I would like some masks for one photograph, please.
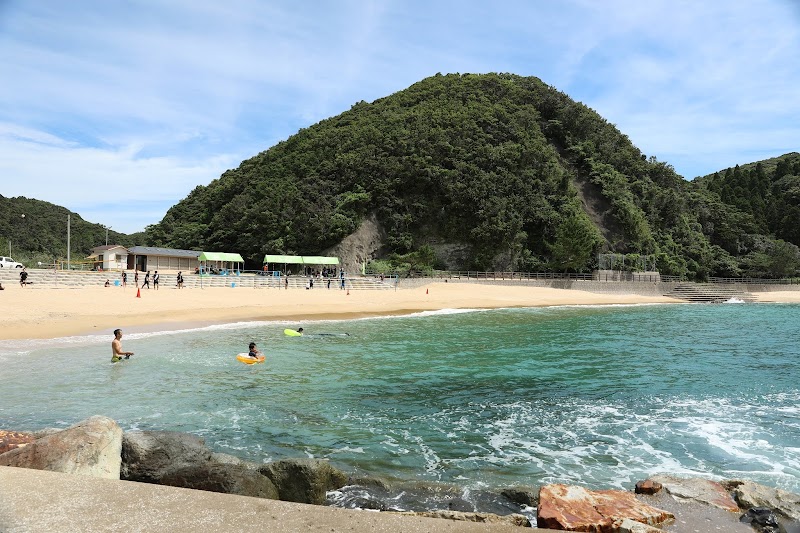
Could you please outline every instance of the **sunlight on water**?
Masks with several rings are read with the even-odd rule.
[[[402,480],[444,481],[470,487],[496,487],[562,482],[588,486],[628,488],[648,474],[663,472],[746,478],[799,493],[800,489],[800,353],[794,338],[800,319],[800,305],[737,305],[621,306],[479,311],[448,310],[405,317],[303,323],[306,332],[319,335],[289,338],[281,332],[295,323],[243,323],[185,331],[124,335],[124,347],[137,353],[129,362],[110,365],[110,337],[77,337],[47,341],[0,343],[0,427],[20,429],[67,426],[95,414],[110,416],[125,429],[183,430],[203,437],[212,448],[258,462],[287,457],[326,457],[342,468]],[[247,366],[233,359],[253,339],[267,355],[267,364]]]

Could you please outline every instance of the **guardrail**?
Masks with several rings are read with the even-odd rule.
[[[710,277],[708,281],[710,283],[732,284],[736,283],[749,284],[772,284],[787,285],[800,284],[800,278],[785,278],[777,279],[755,278],[732,278]]]
[[[617,271],[610,272],[576,273],[497,271],[445,271],[441,270],[425,271],[411,271],[402,273],[396,272],[386,273],[367,268],[364,274],[368,276],[378,276],[382,274],[388,276],[396,276],[400,279],[411,278],[495,280],[553,280],[576,281],[606,281],[643,282],[650,283],[659,282],[674,283],[687,281],[685,277],[668,275]],[[800,284],[800,278],[767,279],[763,278],[732,278],[710,277],[707,283],[726,284],[734,283],[751,284],[780,284],[785,285]]]
[[[386,273],[366,269],[365,275],[370,276],[379,276],[383,274],[388,277],[409,278],[457,279],[515,280],[593,280],[593,274],[575,273],[540,273],[505,271],[411,271],[403,273],[396,272]]]

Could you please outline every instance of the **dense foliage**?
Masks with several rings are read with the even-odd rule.
[[[623,134],[593,111],[536,78],[502,74],[436,76],[372,103],[359,102],[346,112],[301,131],[284,142],[248,160],[205,187],[199,187],[167,213],[162,222],[146,230],[151,243],[175,247],[237,250],[255,264],[265,253],[318,253],[354,231],[366,215],[374,212],[388,235],[382,256],[400,258],[429,246],[435,252],[432,266],[460,269],[494,269],[584,271],[594,268],[598,251],[653,255],[661,273],[697,279],[718,275],[794,273],[790,265],[777,269],[751,253],[770,254],[777,244],[772,235],[797,244],[800,240],[784,223],[770,226],[703,187],[686,182],[668,165],[643,155]],[[797,182],[786,178],[777,185],[790,205],[775,203],[776,217],[796,217],[789,197]],[[453,247],[462,251],[456,255],[443,253]]]
[[[800,253],[800,172],[797,153],[687,182],[670,165],[645,156],[615,127],[592,110],[536,78],[508,74],[464,75],[435,75],[374,103],[359,102],[346,112],[302,130],[285,141],[245,161],[207,186],[199,186],[171,209],[160,223],[147,227],[142,244],[180,248],[236,251],[244,256],[249,267],[256,267],[265,254],[315,255],[324,252],[355,231],[366,217],[375,215],[386,235],[380,257],[416,267],[483,270],[588,271],[596,268],[599,251],[652,256],[661,273],[702,280],[710,276],[797,276]],[[42,247],[55,253],[55,242]]]
[[[103,225],[85,221],[78,214],[51,203],[23,197],[7,198],[0,195],[0,255],[10,255],[17,261],[27,265],[33,265],[39,262],[50,265],[54,261],[66,259],[67,253],[67,219],[70,214],[70,245],[71,259],[75,261],[81,260],[88,255],[92,248],[105,244],[106,230]],[[144,243],[144,234],[127,235],[108,230],[109,243],[130,246]]]
[[[696,179],[693,183],[698,199],[695,203],[703,230],[718,250],[716,269],[732,276],[776,277],[797,275],[800,264],[797,247],[800,243],[800,153],[791,153],[779,157],[722,171]]]

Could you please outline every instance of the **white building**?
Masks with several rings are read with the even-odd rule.
[[[94,269],[99,270],[101,269],[105,271],[126,269],[128,261],[128,249],[120,245],[106,245],[93,248],[91,255],[86,258],[94,261]]]

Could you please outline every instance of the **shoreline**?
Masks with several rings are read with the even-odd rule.
[[[5,308],[18,311],[0,314],[0,340],[51,339],[64,337],[109,334],[116,328],[128,328],[132,331],[149,332],[201,327],[239,322],[270,321],[342,320],[407,315],[420,312],[450,309],[486,309],[597,305],[671,304],[688,302],[664,296],[652,296],[629,293],[596,293],[577,289],[481,284],[432,283],[418,287],[389,290],[344,291],[333,289],[291,290],[273,289],[227,288],[143,290],[139,299],[135,287],[119,288],[90,287],[75,289],[10,287],[0,294]],[[800,291],[775,291],[755,294],[757,301],[768,303],[800,303]]]
[[[571,289],[442,283],[431,284],[410,289],[344,291],[332,289],[299,290],[227,288],[144,290],[138,299],[134,287],[64,289],[48,288],[10,288],[0,294],[6,308],[21,311],[0,314],[0,340],[48,339],[110,333],[116,328],[132,328],[138,331],[174,330],[187,325],[197,327],[238,322],[264,321],[342,320],[401,315],[447,309],[488,309],[577,305],[612,305],[686,303],[669,297],[644,295],[595,293]]]
[[[0,318],[0,340],[16,340],[23,346],[26,339],[38,338],[43,345],[58,331],[69,330],[66,334],[109,335],[113,327],[123,327],[127,333],[172,331],[182,329],[262,321],[345,320],[405,315],[427,311],[502,309],[571,306],[659,305],[686,302],[670,298],[624,294],[599,294],[576,290],[527,287],[481,286],[469,284],[435,284],[395,291],[353,291],[350,295],[337,291],[226,289],[146,291],[139,300],[135,298],[136,289],[47,289],[4,291],[0,296],[25,311]],[[762,293],[764,302],[800,303],[800,291]],[[48,335],[41,337],[27,336],[11,337],[33,332]],[[321,519],[327,524],[335,514]],[[219,495],[208,497],[218,499]]]

